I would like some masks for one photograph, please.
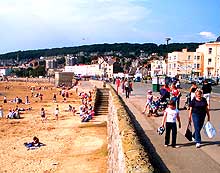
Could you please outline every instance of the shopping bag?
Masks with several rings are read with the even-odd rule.
[[[189,122],[185,133],[185,137],[190,141],[192,141],[192,127],[190,122]]]
[[[210,121],[207,121],[205,125],[203,127],[204,133],[207,137],[212,138],[216,136],[216,130],[213,125],[212,125]]]

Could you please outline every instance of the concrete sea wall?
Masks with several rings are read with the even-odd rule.
[[[111,173],[115,172],[120,173],[130,172],[135,173],[147,173],[154,172],[154,169],[150,162],[148,155],[144,148],[141,144],[137,135],[132,121],[128,113],[125,108],[124,104],[118,96],[115,91],[111,86],[107,86],[110,88],[109,109],[109,113],[107,125],[108,131],[108,150],[109,154],[108,163],[108,172]]]

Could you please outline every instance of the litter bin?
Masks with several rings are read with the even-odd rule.
[[[159,77],[157,76],[155,77],[153,77],[152,80],[152,88],[153,92],[159,92],[160,86],[159,81]]]

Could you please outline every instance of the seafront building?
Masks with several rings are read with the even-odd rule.
[[[200,47],[196,49],[196,52],[188,52],[187,49],[182,49],[182,51],[175,51],[171,53],[168,54],[167,67],[167,75],[173,77],[177,75],[178,75],[183,78],[188,77],[195,77],[202,76],[208,78],[216,77],[220,75],[220,42],[213,42],[211,43],[206,43],[199,46]]]
[[[85,64],[70,66],[65,66],[64,71],[67,72],[72,72],[76,75],[85,76],[94,76],[111,79],[112,77],[113,79],[113,68],[115,61],[116,60],[112,57],[99,57],[95,60],[93,60],[91,65],[85,65]]]
[[[197,48],[196,52],[201,53],[203,57],[203,66],[202,71],[203,69],[203,75],[201,76],[208,77],[216,77],[220,75],[220,42],[215,42],[211,43],[206,43],[202,45],[199,46],[199,48]]]

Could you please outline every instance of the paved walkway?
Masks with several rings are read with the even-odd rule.
[[[155,166],[163,172],[182,173],[198,173],[196,172],[205,173],[211,172],[214,173],[220,173],[220,134],[219,130],[220,124],[220,110],[219,101],[218,96],[211,100],[211,108],[213,108],[211,112],[211,120],[218,131],[218,135],[213,139],[209,139],[202,135],[203,141],[201,148],[196,148],[194,143],[188,141],[184,136],[188,120],[188,111],[182,109],[180,112],[182,124],[182,128],[178,130],[177,140],[177,144],[180,145],[180,148],[164,147],[164,135],[160,136],[156,133],[156,129],[161,125],[162,117],[148,117],[142,113],[146,98],[146,90],[151,89],[151,84],[134,83],[134,91],[131,95],[129,99],[126,99],[124,93],[122,93],[120,88],[119,96],[120,95],[138,122],[140,127],[146,133],[143,135],[148,141],[146,145],[150,146],[149,152],[151,152],[153,165]],[[184,104],[185,100],[185,94],[183,94],[182,100],[180,104],[180,108]],[[153,94],[158,95],[158,92]]]

